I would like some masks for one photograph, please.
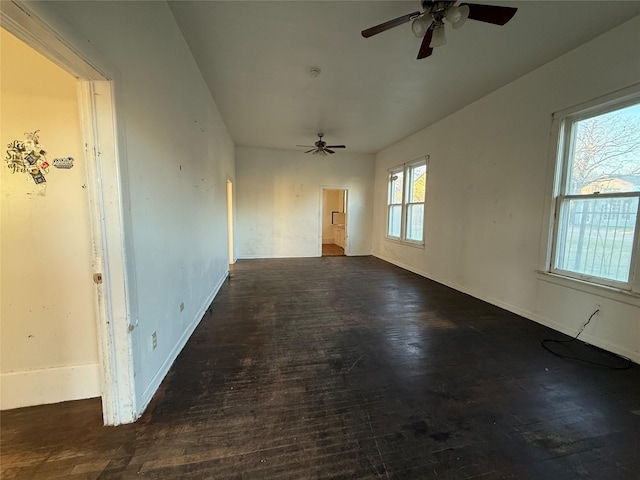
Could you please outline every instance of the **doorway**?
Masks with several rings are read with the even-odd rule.
[[[34,214],[23,219],[34,228],[47,227],[59,235],[56,246],[42,240],[26,256],[41,263],[24,280],[28,285],[26,296],[28,301],[41,301],[46,316],[62,294],[69,296],[69,305],[76,311],[79,301],[89,301],[92,311],[72,314],[89,335],[79,341],[75,327],[65,326],[69,315],[49,315],[49,321],[38,323],[38,334],[19,332],[20,342],[3,349],[3,369],[6,352],[13,348],[19,349],[32,342],[36,348],[32,357],[21,357],[40,362],[34,370],[32,365],[23,365],[23,372],[12,371],[2,375],[2,394],[18,392],[6,383],[18,381],[24,386],[21,403],[35,387],[42,396],[28,400],[30,405],[93,397],[101,397],[104,424],[111,425],[133,422],[137,417],[131,340],[136,336],[135,325],[113,319],[129,319],[129,305],[135,305],[135,296],[126,290],[125,278],[127,267],[124,247],[126,222],[123,218],[121,182],[117,159],[113,90],[111,81],[83,58],[29,6],[16,2],[3,2],[0,18],[2,29],[23,43],[30,54],[38,55],[72,77],[76,119],[75,132],[81,139],[79,150],[73,151],[69,136],[54,134],[56,123],[43,124],[39,106],[21,109],[28,127],[16,126],[20,132],[5,133],[4,128],[19,119],[15,116],[3,123],[3,135],[10,137],[38,130],[39,141],[46,149],[48,161],[36,163],[47,182],[36,183],[32,170],[11,173],[3,161],[3,199],[8,182],[4,181],[8,170],[15,192],[14,199],[19,200],[22,194],[30,199],[30,205],[24,207]],[[80,232],[84,238],[83,249],[89,251],[89,267],[72,281],[68,277],[58,283],[42,280],[54,270],[69,272],[66,265],[44,265],[65,257],[62,253],[69,235]],[[72,190],[81,192],[82,202],[59,201],[63,182],[74,178],[80,171],[85,179],[78,184],[75,178]],[[76,219],[53,226],[46,209],[51,215],[80,206],[83,212],[79,228]],[[48,337],[54,339],[41,349],[36,347]],[[30,89],[25,99],[43,91]],[[1,341],[10,342],[4,329]],[[10,254],[2,245],[3,258]],[[86,355],[87,344],[91,344],[92,352]],[[37,68],[34,77],[43,75]],[[81,254],[74,250],[71,259]],[[2,211],[7,212],[7,205],[3,202]],[[21,212],[11,206],[12,214]],[[61,350],[56,343],[65,343]],[[33,235],[29,241],[38,242]],[[4,94],[2,108],[6,107]]]
[[[321,213],[322,237],[322,256],[342,256],[346,255],[347,249],[348,230],[347,225],[347,189],[336,189],[322,188],[322,209]]]
[[[235,263],[234,252],[234,242],[233,219],[233,184],[231,180],[227,179],[227,217],[228,239],[228,255],[229,259],[228,262],[230,265]]]
[[[0,167],[2,190],[0,221],[2,233],[2,277],[8,281],[2,283],[2,297],[12,301],[2,302],[2,375],[3,391],[1,407],[5,409],[100,396],[100,373],[98,357],[96,302],[93,283],[91,229],[86,183],[87,169],[84,154],[76,79],[3,28],[0,32],[2,74],[1,89],[2,98],[0,135],[4,145],[9,145],[8,156]],[[27,75],[17,66],[27,64],[38,74]]]

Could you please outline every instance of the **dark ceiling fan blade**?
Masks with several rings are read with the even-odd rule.
[[[414,17],[420,15],[420,12],[412,12],[414,13],[407,14],[397,18],[367,29],[362,31],[361,33],[364,38],[368,38],[372,36],[397,26],[401,25],[410,21]]]
[[[305,153],[310,153],[315,151],[317,149],[313,148],[312,149],[304,152]]]
[[[469,19],[475,20],[498,25],[505,25],[515,15],[517,8],[513,7],[489,5],[468,3],[464,3],[460,5],[467,5],[469,8]]]
[[[344,145],[328,145],[324,148],[346,148],[346,146]]]
[[[315,146],[309,145],[296,145],[296,147],[309,148],[315,148]]]
[[[328,154],[332,154],[336,153],[334,151],[329,149],[325,147],[324,150],[324,151],[330,153]]]
[[[431,41],[433,33],[433,22],[428,29],[424,37],[419,50],[417,58],[418,59],[426,58],[432,54],[433,50],[430,46]]]

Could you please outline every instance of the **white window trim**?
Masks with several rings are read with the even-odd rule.
[[[568,152],[566,125],[600,114],[619,109],[637,102],[640,97],[640,83],[555,113],[552,117],[552,133],[549,151],[549,173],[547,181],[547,198],[545,210],[547,213],[541,243],[540,268],[536,271],[541,280],[636,305],[640,304],[640,214],[636,220],[636,226],[631,263],[629,281],[625,283],[589,276],[554,268],[556,239],[558,233],[559,211],[563,199],[578,197],[587,198],[588,196],[563,194],[567,171],[564,159]],[[637,196],[637,192],[631,195],[625,194],[598,195],[602,198],[609,196],[616,197]]]
[[[385,235],[387,239],[398,242],[401,242],[403,235],[403,226],[404,222],[401,220],[400,235],[398,236],[389,235],[390,214],[392,206],[399,205],[394,203],[391,203],[391,199],[390,186],[392,181],[392,177],[400,173],[403,173],[403,180],[402,193],[403,201],[399,204],[401,206],[401,219],[403,218],[404,204],[404,191],[405,179],[404,175],[405,171],[404,165],[392,168],[387,171],[386,193],[387,197],[386,204],[386,218]]]
[[[387,241],[419,248],[424,248],[425,244],[426,222],[426,204],[428,173],[428,167],[429,155],[423,155],[411,161],[391,168],[387,170],[386,195],[386,211],[385,238]],[[407,201],[409,179],[408,173],[410,169],[420,165],[425,165],[425,196],[423,212],[423,222],[422,241],[417,241],[406,238],[406,230],[408,210],[407,206],[413,203]],[[391,178],[395,173],[403,173],[402,201],[401,208],[401,225],[399,237],[389,235],[389,218],[390,206],[389,189]]]

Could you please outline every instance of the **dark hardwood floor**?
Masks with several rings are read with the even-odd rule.
[[[369,478],[420,479],[627,479],[640,480],[640,367],[617,371],[555,357],[539,346],[543,338],[566,338],[558,333],[372,257],[329,257],[321,258],[239,261],[141,419],[136,424],[103,428],[98,399],[1,412],[1,479],[348,479]]]

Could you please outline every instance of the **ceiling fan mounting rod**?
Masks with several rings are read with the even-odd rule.
[[[438,11],[445,10],[454,5],[457,2],[454,0],[422,0],[422,8],[425,10]]]
[[[457,2],[453,1],[442,1],[422,0],[422,6],[424,10],[423,15],[429,14],[435,22],[441,23],[445,17],[448,9],[453,6]]]

